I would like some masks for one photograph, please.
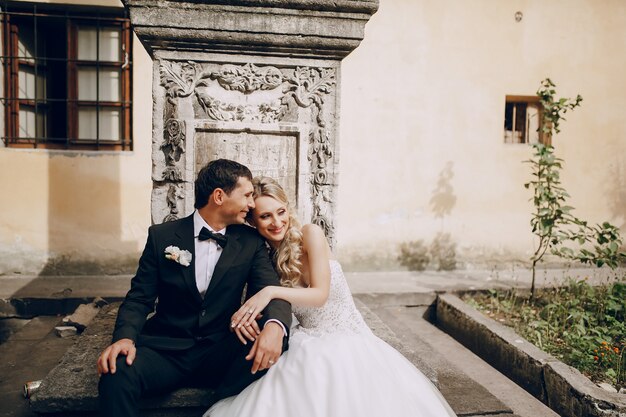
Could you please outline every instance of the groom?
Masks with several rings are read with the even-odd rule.
[[[208,163],[199,173],[195,183],[195,212],[186,218],[149,227],[147,242],[129,291],[119,310],[111,345],[102,352],[96,363],[101,376],[99,386],[101,416],[138,416],[138,399],[143,395],[168,392],[183,385],[198,384],[215,388],[215,400],[236,394],[265,372],[275,362],[286,347],[291,316],[291,306],[283,300],[273,300],[265,309],[259,323],[261,329],[244,329],[245,336],[254,341],[253,345],[240,343],[230,329],[230,317],[240,306],[243,289],[247,283],[247,297],[270,285],[280,285],[264,242],[254,229],[243,224],[249,210],[254,209],[252,175],[248,168],[234,161],[220,159]]]

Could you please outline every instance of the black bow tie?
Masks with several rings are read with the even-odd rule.
[[[211,239],[213,239],[220,247],[224,248],[227,243],[227,237],[219,233],[212,232],[203,226],[198,236],[199,241],[205,241]]]

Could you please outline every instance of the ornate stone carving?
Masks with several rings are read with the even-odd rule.
[[[253,64],[249,63],[242,66],[227,64],[222,66],[220,70],[212,73],[211,78],[216,80],[225,89],[239,91],[246,94],[259,90],[271,90],[280,86],[283,82],[284,77],[280,70],[272,66],[258,67]]]
[[[173,62],[163,61],[160,66],[161,84],[165,89],[167,101],[164,110],[164,142],[161,147],[166,156],[166,167],[162,177],[169,182],[182,182],[182,176],[176,165],[184,152],[184,126],[176,117],[177,100],[195,95],[198,107],[208,119],[225,122],[233,121],[244,122],[271,123],[281,122],[292,107],[310,108],[309,143],[310,179],[313,209],[311,221],[321,226],[332,243],[334,233],[331,200],[333,181],[330,169],[334,146],[332,132],[328,127],[324,109],[325,97],[333,93],[336,83],[336,72],[334,68],[297,67],[293,70],[285,69],[281,70],[273,66],[258,67],[250,63],[242,65],[227,64],[214,71],[210,70],[208,65],[192,62]],[[248,96],[263,91],[274,91],[280,87],[280,98],[255,104],[230,102],[213,96],[211,91],[215,91],[215,84],[227,91],[236,91]],[[172,218],[177,215],[176,200],[168,191],[168,204],[171,213],[165,218]]]
[[[190,89],[197,69],[193,64],[185,63],[179,65],[165,61],[160,64],[161,85],[165,88],[166,100],[163,111],[164,128],[163,133],[163,143],[159,146],[165,157],[165,165],[162,175],[162,180],[169,184],[167,196],[167,204],[169,212],[162,221],[170,221],[179,218],[178,213],[177,200],[182,199],[182,192],[177,184],[184,180],[179,164],[185,149],[185,122],[177,119],[177,98],[189,96],[194,92]]]
[[[175,105],[174,98],[183,98],[195,94],[198,102],[209,119],[219,121],[235,121],[273,123],[279,121],[283,113],[281,100],[275,100],[255,105],[244,105],[225,102],[212,96],[199,88],[208,86],[210,81],[214,80],[224,89],[230,91],[238,91],[245,94],[250,94],[256,91],[273,90],[283,84],[284,76],[280,70],[272,66],[258,67],[250,63],[240,66],[231,64],[223,65],[217,72],[206,69],[199,63],[190,62],[180,63],[163,61],[161,65],[161,85],[165,87],[168,102]]]
[[[313,199],[313,213],[311,221],[323,228],[330,241],[334,241],[334,226],[330,217],[331,189],[332,185],[329,180],[328,168],[330,160],[333,156],[333,146],[330,134],[326,124],[323,108],[325,96],[332,93],[336,82],[335,72],[334,68],[319,68],[297,67],[294,72],[294,76],[288,79],[289,84],[288,93],[300,107],[311,107],[311,130],[309,136],[309,150],[308,159],[311,164],[311,183]]]
[[[164,141],[161,148],[165,156],[166,166],[163,175],[164,181],[179,182],[183,180],[181,171],[176,165],[185,151],[184,144],[185,137],[184,128],[184,122],[174,119],[170,119],[166,121],[164,131]]]
[[[160,65],[161,85],[165,88],[166,96],[169,101],[175,108],[176,104],[174,99],[180,97],[186,97],[190,95],[194,92],[198,70],[202,66],[192,62],[182,62],[184,63],[165,61],[161,61]]]
[[[278,122],[282,113],[280,99],[270,103],[263,103],[259,105],[237,105],[220,101],[203,92],[196,92],[200,104],[208,117],[213,120],[224,121],[234,121],[271,123]]]
[[[170,213],[164,217],[163,222],[166,222],[179,219],[178,200],[182,200],[184,196],[182,186],[179,184],[170,184],[167,194],[166,198]]]

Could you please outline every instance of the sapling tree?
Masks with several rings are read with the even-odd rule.
[[[572,214],[574,208],[566,203],[570,196],[561,184],[560,173],[563,167],[563,160],[556,157],[551,143],[552,137],[560,132],[560,123],[565,120],[564,115],[579,106],[583,98],[579,95],[574,99],[564,98],[556,99],[555,84],[548,78],[543,80],[537,94],[543,107],[540,113],[540,131],[543,137],[543,143],[534,143],[534,153],[530,160],[524,161],[531,165],[533,179],[524,185],[528,189],[532,188],[533,192],[532,200],[534,208],[531,220],[532,231],[538,239],[538,244],[531,258],[532,266],[531,299],[535,294],[535,284],[536,266],[548,251],[557,256],[595,265],[599,267],[605,265],[614,268],[626,260],[626,254],[620,251],[622,240],[618,228],[607,222],[591,226],[585,221],[578,218]]]

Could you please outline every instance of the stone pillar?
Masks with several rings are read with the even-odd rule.
[[[157,223],[183,217],[193,211],[194,193],[193,184],[197,171],[210,160],[221,158],[235,159],[249,166],[255,175],[263,174],[277,178],[286,189],[303,222],[313,222],[323,227],[333,245],[339,149],[338,136],[340,61],[362,41],[365,24],[378,7],[378,0],[218,0],[213,2],[152,0],[126,0],[134,30],[154,60],[153,83],[153,165],[152,222]]]

